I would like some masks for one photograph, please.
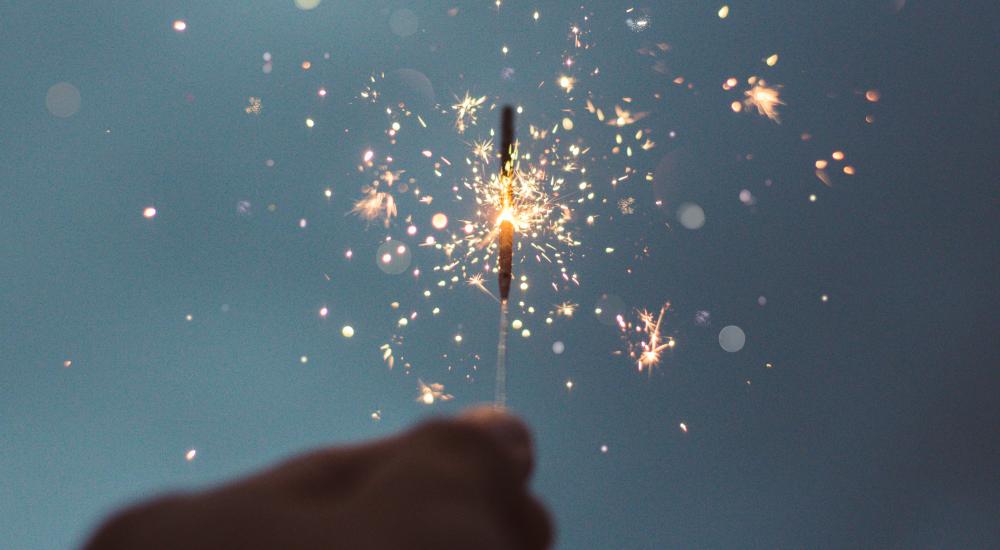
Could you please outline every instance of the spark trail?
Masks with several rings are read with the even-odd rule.
[[[512,275],[514,224],[511,210],[513,206],[513,185],[514,169],[513,165],[514,133],[514,114],[511,106],[505,106],[501,116],[501,153],[500,176],[501,191],[500,195],[499,242],[498,282],[500,299],[500,322],[498,338],[495,398],[495,406],[503,408],[506,404],[506,357],[508,300]]]

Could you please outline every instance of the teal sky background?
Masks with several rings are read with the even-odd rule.
[[[721,2],[570,3],[505,1],[498,14],[492,2],[322,1],[314,11],[298,10],[292,0],[235,2],[55,1],[7,3],[0,10],[0,443],[0,547],[21,549],[78,547],[100,518],[124,503],[167,490],[209,486],[310,447],[383,437],[433,414],[449,414],[492,398],[497,306],[474,288],[437,289],[434,250],[416,246],[439,209],[454,222],[470,214],[467,205],[449,199],[458,169],[436,179],[419,153],[427,148],[461,163],[470,140],[496,124],[497,112],[484,112],[471,134],[457,137],[447,115],[433,113],[466,91],[526,107],[517,131],[560,123],[567,100],[551,88],[566,53],[601,73],[577,84],[609,106],[629,96],[649,116],[627,130],[647,128],[658,145],[630,163],[641,175],[610,189],[623,159],[587,161],[591,179],[609,202],[579,208],[599,218],[594,228],[574,219],[582,239],[571,268],[582,276],[579,288],[550,291],[551,266],[529,262],[517,267],[533,281],[524,295],[540,312],[522,315],[532,337],[511,334],[508,403],[536,432],[539,458],[535,487],[555,513],[560,549],[743,548],[997,548],[1000,476],[997,260],[1000,7],[981,1],[731,2],[727,19],[717,17]],[[356,167],[367,148],[391,155],[436,201],[406,206],[421,234],[409,238],[400,219],[388,229],[347,214],[365,182]],[[672,304],[663,327],[678,343],[652,374],[636,373],[615,327],[601,323],[592,310],[602,295],[615,294],[628,310]],[[404,101],[431,122],[421,130],[408,121],[395,146],[387,146],[385,108],[356,98],[370,74],[384,71],[383,98]],[[782,85],[781,124],[729,109],[749,75]],[[375,264],[376,248],[388,236],[410,243],[422,277],[384,274]],[[615,130],[587,122],[581,94],[573,103],[576,136],[607,152]],[[842,149],[858,173],[824,186],[814,175],[814,162]],[[54,116],[45,96],[61,81],[80,90],[80,107],[69,117]],[[442,383],[456,399],[429,407],[416,403],[417,379]],[[387,369],[379,347],[396,333],[406,337],[396,348],[414,367]],[[685,230],[674,213],[686,201],[705,209],[705,227]],[[748,337],[744,349],[727,354],[717,336],[726,325],[739,325]],[[575,317],[546,326],[544,311],[565,299],[581,305]],[[573,51],[568,28],[585,22],[590,50]],[[422,315],[403,331],[395,326],[401,310]],[[634,33],[625,21],[644,13],[649,27]],[[251,95],[263,101],[259,117],[243,112]],[[635,214],[619,213],[616,200],[635,197]],[[637,52],[659,43],[671,48],[654,58]],[[730,75],[742,79],[738,91],[721,89]],[[273,71],[263,73],[263,53],[271,53]],[[741,203],[740,190],[750,191],[756,204]]]

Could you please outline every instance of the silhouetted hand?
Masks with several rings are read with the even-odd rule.
[[[290,549],[313,548],[356,549],[544,549],[552,542],[552,529],[546,509],[531,495],[527,484],[533,464],[531,436],[524,424],[514,417],[487,407],[467,412],[456,419],[431,420],[403,434],[365,445],[314,451],[249,477],[212,490],[164,497],[126,509],[106,522],[87,545],[88,550],[147,549]]]

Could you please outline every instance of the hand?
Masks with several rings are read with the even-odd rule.
[[[354,447],[325,449],[308,453],[242,480],[203,492],[168,496],[124,510],[104,524],[85,548],[89,550],[146,549],[293,549],[316,548],[369,549],[545,549],[552,543],[552,528],[546,509],[531,495],[527,484],[533,464],[531,436],[524,424],[512,416],[488,407],[469,411],[455,419],[432,420],[404,433],[381,441]]]

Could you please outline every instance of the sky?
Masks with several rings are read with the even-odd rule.
[[[308,448],[374,438],[493,399],[498,337],[493,227],[496,150],[477,159],[473,149],[493,138],[502,105],[518,106],[519,195],[533,212],[518,229],[506,364],[508,406],[533,427],[539,460],[534,487],[555,514],[559,548],[994,548],[1000,545],[1000,385],[996,280],[1000,9],[988,2],[842,1],[579,3],[458,1],[76,2],[53,0],[0,7],[4,70],[0,99],[0,528],[9,549],[78,547],[104,515],[126,503],[168,490],[207,487]],[[367,218],[351,211],[373,192],[393,197],[397,215]],[[669,345],[653,361],[639,361],[654,334]],[[659,326],[650,330],[639,316],[670,304]],[[467,96],[478,104],[475,121],[453,108]],[[760,99],[776,98],[774,118],[759,110]],[[431,384],[443,384],[441,393],[424,401]]]

